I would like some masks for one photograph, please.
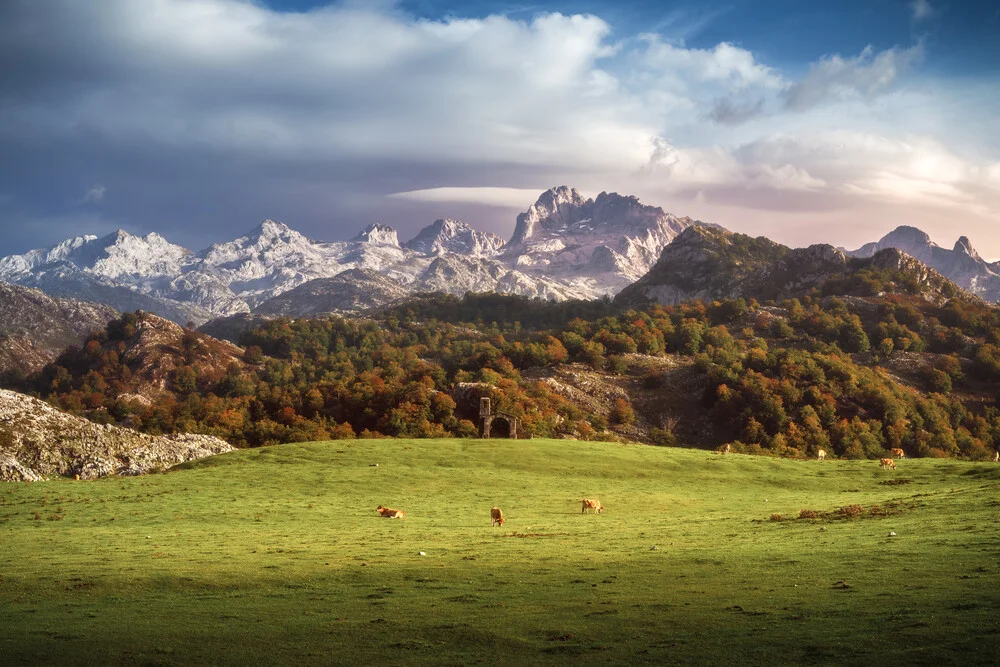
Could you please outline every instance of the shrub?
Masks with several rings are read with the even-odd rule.
[[[815,510],[801,509],[799,515],[799,519],[813,519],[818,518],[818,514]]]
[[[856,518],[864,514],[864,510],[863,506],[856,504],[842,507],[837,512],[842,516],[848,518]]]
[[[783,520],[783,519],[782,515],[778,513],[775,513],[770,516],[770,520],[774,522],[779,522]]]

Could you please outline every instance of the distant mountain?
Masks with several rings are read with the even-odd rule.
[[[452,253],[475,257],[486,257],[495,255],[504,244],[503,239],[495,234],[474,230],[467,223],[449,218],[438,220],[422,230],[415,238],[406,243],[406,247],[419,253],[429,255],[442,255]]]
[[[376,222],[348,241],[317,242],[276,221],[266,220],[245,236],[196,252],[171,244],[156,233],[141,237],[120,231],[102,238],[83,235],[48,248],[0,259],[0,280],[39,288],[48,293],[106,303],[122,311],[144,310],[179,323],[203,321],[252,311],[274,312],[275,307],[289,315],[314,313],[318,307],[295,297],[264,306],[275,298],[312,281],[336,279],[297,294],[328,295],[328,306],[366,308],[376,281],[385,295],[443,291],[459,295],[469,291],[492,291],[549,299],[595,298],[613,294],[650,270],[663,247],[694,221],[676,217],[640,203],[637,198],[602,192],[596,199],[585,199],[574,190],[564,186],[545,191],[528,211],[520,215],[510,243],[454,219],[437,220],[401,246],[395,229]],[[370,272],[380,274],[374,283]]]
[[[886,248],[896,248],[929,266],[971,293],[991,302],[1000,302],[1000,262],[992,263],[983,260],[973,247],[969,239],[965,235],[960,237],[953,248],[949,250],[934,243],[926,233],[914,227],[908,226],[900,226],[885,236],[877,242],[869,243],[854,251],[847,251],[848,256],[859,257],[869,257]]]
[[[638,281],[620,292],[615,299],[616,303],[635,305],[651,302],[672,305],[694,299],[754,298],[758,300],[774,300],[804,295],[814,288],[823,288],[829,293],[844,294],[883,291],[917,292],[932,300],[942,300],[965,292],[935,271],[897,248],[885,248],[866,258],[849,258],[844,252],[829,245],[819,244],[804,248],[792,249],[762,237],[755,238],[719,228],[692,225],[664,249],[656,265]]]
[[[603,192],[594,199],[585,199],[574,189],[563,186],[545,191],[528,211],[519,215],[512,238],[504,248],[504,256],[515,267],[527,275],[542,274],[553,280],[561,280],[581,291],[593,285],[592,296],[612,293],[644,275],[658,259],[661,250],[686,228],[697,223],[689,218],[680,218],[664,212],[661,208],[644,205],[635,197]]]
[[[215,436],[183,434],[152,436],[129,429],[97,424],[58,410],[40,400],[8,390],[0,390],[0,482],[38,481],[54,475],[68,476],[79,475],[81,479],[92,479],[112,474],[135,475],[168,468],[179,463],[233,450],[229,444]]]
[[[255,309],[254,314],[264,315],[301,317],[325,313],[355,312],[386,305],[407,295],[409,291],[397,282],[371,269],[353,269],[343,272],[332,278],[324,278],[312,280],[268,300]]]
[[[118,316],[118,312],[113,308],[101,304],[50,297],[39,290],[0,283],[0,373],[14,371],[28,374],[37,370],[54,359],[68,346],[81,343],[90,333],[103,329],[108,322]]]

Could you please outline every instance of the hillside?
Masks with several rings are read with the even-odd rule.
[[[0,596],[0,654],[11,664],[88,662],[200,664],[496,664],[723,665],[823,664],[992,665],[1000,653],[1000,636],[994,630],[1000,580],[995,556],[1000,546],[996,514],[1000,465],[934,460],[901,461],[896,472],[881,471],[872,461],[791,461],[675,449],[536,439],[532,441],[378,440],[322,442],[229,453],[142,478],[109,478],[86,483],[0,484]],[[374,510],[379,504],[405,510],[404,520],[382,520]],[[582,497],[598,498],[606,509],[599,516],[580,512]],[[490,528],[490,507],[503,508],[505,526]],[[170,609],[168,623],[149,609]]]
[[[971,296],[932,269],[895,248],[889,247],[862,259],[851,258],[829,245],[814,245],[807,248],[792,249],[762,237],[754,238],[719,228],[692,225],[663,250],[655,266],[639,280],[622,290],[615,298],[616,303],[628,306],[651,302],[674,305],[691,300],[753,298],[759,301],[793,298],[817,289],[828,295],[879,296],[887,291],[920,294],[939,303],[957,295]]]
[[[31,289],[0,282],[0,375],[7,373],[26,374],[36,371],[55,358],[68,346],[81,343],[89,334],[104,328],[108,321],[118,316],[118,312],[111,307],[89,302],[53,298],[36,289]]]
[[[37,399],[0,389],[0,482],[36,481],[56,475],[67,476],[79,475],[80,479],[93,479],[109,475],[136,475],[165,469],[176,464],[233,450],[225,441],[213,436],[185,434],[156,437],[109,425],[100,425],[62,412]]]
[[[86,406],[100,422],[113,417],[130,418],[136,412],[151,408],[157,401],[170,400],[212,387],[232,370],[244,368],[244,351],[235,345],[182,327],[155,315],[141,312],[124,314],[109,323],[105,329],[90,336],[82,347],[71,347],[35,375],[28,387],[58,392],[72,391],[61,406],[73,410]],[[107,411],[117,399],[119,403],[109,416]]]
[[[848,251],[848,255],[866,258],[888,248],[895,248],[904,252],[937,271],[966,290],[991,302],[1000,301],[1000,263],[985,261],[978,253],[967,236],[961,236],[951,249],[939,246],[924,232],[914,227],[900,226],[876,242],[869,243],[854,251]]]
[[[932,278],[926,283],[891,268],[861,271],[827,281],[798,298],[770,301],[736,299],[628,309],[608,301],[552,303],[500,295],[435,296],[388,308],[368,318],[271,319],[240,335],[245,352],[215,341],[227,354],[199,357],[182,346],[202,339],[190,331],[165,354],[164,347],[147,346],[148,353],[121,357],[137,332],[123,338],[121,322],[81,350],[70,351],[24,385],[59,407],[102,421],[115,421],[154,433],[196,431],[221,435],[239,447],[330,438],[475,436],[480,397],[490,397],[496,409],[519,417],[524,435],[595,440],[623,439],[654,444],[715,448],[727,443],[738,452],[809,458],[822,448],[832,457],[877,458],[898,447],[909,455],[987,460],[1000,445],[1000,338],[1000,310],[967,295],[946,299]],[[173,375],[160,371],[158,384],[146,381],[145,365],[160,368],[172,362]],[[897,253],[905,270],[913,260]],[[902,284],[901,294],[886,290]]]

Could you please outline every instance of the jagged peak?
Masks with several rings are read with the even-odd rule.
[[[954,247],[954,251],[968,256],[979,261],[981,259],[978,253],[972,245],[970,239],[966,236],[962,235],[957,241]]]
[[[367,243],[382,245],[390,245],[399,246],[397,231],[393,227],[377,222],[370,224],[352,240],[356,242]]]

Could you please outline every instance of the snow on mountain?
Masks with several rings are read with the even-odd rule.
[[[504,243],[502,238],[494,234],[475,230],[462,221],[447,218],[438,220],[422,230],[416,237],[405,244],[407,248],[426,255],[443,255],[449,253],[456,253],[473,257],[490,257],[496,255]]]
[[[576,190],[562,186],[544,192],[528,211],[518,216],[514,233],[503,254],[524,274],[569,282],[584,277],[592,278],[592,288],[581,295],[590,298],[615,292],[646,274],[655,263],[664,247],[686,228],[697,223],[689,218],[680,218],[664,212],[661,208],[644,205],[635,197],[603,192],[594,199],[584,199]]]
[[[154,233],[141,237],[120,231],[102,238],[81,236],[50,247],[0,259],[0,280],[39,288],[51,294],[107,303],[121,310],[148,309],[180,323],[255,311],[264,303],[314,280],[339,278],[319,286],[325,294],[347,289],[345,280],[360,279],[357,298],[327,299],[328,303],[366,303],[365,293],[398,293],[383,284],[373,291],[370,271],[396,284],[402,294],[437,290],[461,295],[468,291],[495,291],[551,299],[590,298],[613,294],[647,272],[667,244],[694,221],[664,213],[662,209],[641,204],[636,198],[602,193],[595,199],[584,199],[577,191],[564,186],[545,191],[528,211],[520,215],[512,239],[506,244],[496,235],[476,230],[464,222],[446,218],[435,221],[402,246],[395,229],[379,223],[371,224],[351,240],[330,242],[314,241],[279,222],[267,220],[244,236],[194,253]],[[269,306],[291,314],[311,290],[301,290],[295,298]]]
[[[848,255],[856,257],[870,257],[879,251],[889,248],[895,248],[904,252],[930,267],[968,291],[990,302],[1000,302],[1000,265],[987,262],[980,257],[966,236],[960,237],[953,248],[949,250],[934,243],[926,233],[914,227],[908,226],[900,226],[886,235],[877,242],[869,243],[854,251],[847,251]]]

